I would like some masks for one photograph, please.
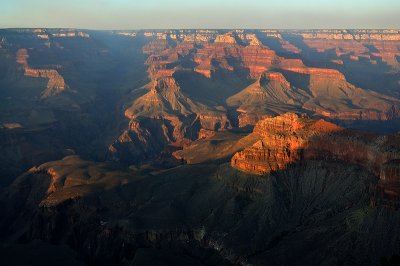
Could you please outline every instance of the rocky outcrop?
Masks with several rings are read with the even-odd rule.
[[[48,81],[46,88],[42,93],[42,98],[45,98],[56,95],[63,92],[68,87],[65,83],[64,78],[59,74],[57,70],[51,69],[40,70],[38,69],[25,68],[25,76],[41,78],[45,78],[49,80]]]
[[[46,88],[42,93],[41,98],[45,98],[59,94],[65,91],[68,87],[65,82],[63,77],[59,74],[57,70],[53,69],[33,69],[29,67],[27,59],[30,58],[28,54],[27,49],[18,49],[16,56],[16,62],[22,65],[24,71],[24,75],[30,77],[39,78],[43,78],[48,79],[48,82]]]
[[[336,79],[344,81],[345,79],[344,75],[340,72],[338,70],[332,69],[312,68],[294,68],[288,67],[283,69],[285,70],[297,73],[309,75],[313,77],[313,78],[318,77],[320,77],[324,79]]]
[[[308,160],[340,161],[346,164],[358,165],[365,168],[379,178],[378,184],[372,186],[374,195],[370,198],[372,206],[383,205],[395,208],[400,208],[400,135],[379,136],[348,131],[329,122],[302,117],[290,113],[274,118],[267,118],[258,122],[252,134],[259,138],[254,144],[235,154],[231,160],[231,166],[241,171],[262,175],[272,172],[286,169],[292,164],[301,163]]]
[[[290,164],[303,158],[302,149],[306,143],[308,138],[308,134],[312,134],[315,132],[305,132],[306,123],[295,114],[289,114],[284,115],[273,118],[266,118],[258,122],[253,130],[253,134],[258,135],[260,138],[256,143],[242,151],[237,153],[232,157],[231,162],[232,167],[245,171],[258,174],[264,174],[286,168]]]
[[[221,43],[232,44],[236,44],[237,42],[235,36],[231,33],[226,33],[228,34],[221,35],[217,35],[214,41],[216,43]]]
[[[245,34],[244,36],[244,40],[242,40],[249,43],[249,45],[256,46],[260,46],[262,45],[261,41],[257,38],[256,34]]]
[[[362,136],[344,129],[326,121],[300,117],[294,114],[289,113],[284,115],[273,118],[267,118],[257,123],[252,133],[259,136],[259,140],[252,146],[234,155],[231,160],[232,167],[245,171],[257,174],[263,174],[287,168],[291,164],[305,160],[341,160],[347,163],[355,164],[364,166],[378,176],[381,175],[381,179],[385,181],[385,173],[397,173],[396,170],[386,171],[385,163],[396,159],[400,159],[400,150],[392,150],[388,140],[384,141],[380,138],[375,136]],[[397,135],[396,142],[400,140]]]

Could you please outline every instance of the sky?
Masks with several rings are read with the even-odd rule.
[[[400,0],[255,0],[0,0],[0,28],[17,27],[77,28],[86,29],[135,29],[218,28],[252,28],[299,29],[340,28],[400,28]]]

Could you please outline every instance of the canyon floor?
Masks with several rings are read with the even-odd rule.
[[[192,30],[100,31],[69,29],[0,29],[0,254],[6,265],[341,265],[397,265],[400,260],[400,68],[400,30]]]

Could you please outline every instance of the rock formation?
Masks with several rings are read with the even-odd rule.
[[[261,175],[288,168],[292,164],[300,163],[307,160],[341,161],[346,164],[358,165],[364,167],[378,177],[379,181],[375,188],[375,195],[371,200],[373,205],[381,204],[400,208],[400,135],[380,136],[349,131],[334,124],[321,120],[317,120],[305,117],[300,117],[296,114],[288,113],[277,117],[263,119],[257,123],[252,134],[259,138],[254,144],[235,154],[230,161],[232,167],[245,172]]]
[[[221,43],[232,44],[236,44],[237,42],[235,36],[231,33],[226,33],[228,34],[221,35],[217,35],[214,41],[216,43]]]
[[[127,160],[131,162],[138,161],[151,158],[158,155],[162,151],[169,145],[181,146],[185,143],[203,136],[199,130],[214,131],[218,131],[230,128],[230,123],[225,113],[219,110],[208,107],[192,100],[184,94],[183,94],[179,85],[173,77],[158,77],[144,88],[149,91],[135,100],[132,104],[125,112],[125,116],[131,120],[128,128],[109,148],[111,155],[118,160]]]
[[[348,131],[334,124],[325,121],[302,117],[292,113],[288,113],[283,115],[272,118],[267,118],[258,122],[254,128],[253,133],[260,138],[254,145],[234,155],[231,161],[231,165],[238,169],[258,174],[263,174],[287,168],[289,164],[309,159],[342,160],[348,163],[359,164],[367,168],[377,175],[382,175],[381,180],[387,180],[384,176],[389,171],[383,170],[385,163],[400,158],[400,152],[392,149],[388,140],[382,141],[381,137],[373,136],[363,136],[358,133]],[[390,139],[393,141],[399,141],[398,137]]]
[[[254,125],[260,118],[264,117],[273,116],[277,114],[281,114],[287,112],[284,110],[299,110],[304,102],[311,97],[306,91],[296,88],[290,84],[281,72],[265,72],[260,75],[257,81],[240,92],[227,99],[228,106],[237,108],[237,110],[240,114],[238,118],[240,127],[248,125]]]
[[[354,59],[358,57],[372,56],[380,59],[395,69],[400,69],[400,65],[395,56],[400,56],[400,50],[397,44],[400,39],[400,31],[396,30],[326,30],[323,32],[295,33],[303,38],[306,45],[315,50],[321,53],[334,49],[337,56],[340,57],[347,55]],[[369,60],[372,64],[375,61],[369,58]]]
[[[235,107],[240,114],[239,119],[240,126],[244,126],[258,121],[257,117],[270,116],[287,112],[288,110],[298,112],[305,112],[309,111],[332,119],[351,120],[390,120],[400,116],[399,103],[397,99],[372,92],[363,90],[347,82],[345,76],[337,70],[331,69],[309,68],[304,67],[300,68],[284,67],[283,73],[277,72],[266,72],[260,75],[258,81],[236,94],[227,99],[228,106]],[[286,76],[291,78],[296,82],[292,85],[286,78]]]
[[[33,69],[29,67],[27,59],[30,58],[28,54],[27,49],[18,49],[16,56],[16,62],[22,65],[24,71],[24,75],[29,77],[42,78],[48,79],[48,82],[46,88],[42,93],[41,98],[45,98],[59,94],[65,91],[69,87],[65,83],[64,78],[59,74],[57,70],[53,69]]]
[[[286,40],[286,36],[298,36],[297,31],[281,34],[277,31],[262,31],[265,36],[240,30],[229,31],[231,32],[191,30],[157,31],[143,33],[150,40],[142,49],[148,56],[146,62],[151,82],[143,88],[146,93],[133,101],[130,107],[126,109],[125,116],[131,120],[153,128],[159,137],[155,150],[159,151],[166,145],[176,145],[205,136],[202,132],[219,131],[230,127],[233,118],[239,126],[255,125],[259,120],[288,112],[316,114],[330,119],[349,120],[391,120],[400,116],[400,101],[394,98],[360,88],[349,83],[343,73],[336,69],[308,67],[299,59],[290,59],[280,56],[272,49],[264,45],[262,38],[276,38],[282,47],[297,53],[302,52],[290,41]],[[219,75],[230,74],[257,80],[254,83],[226,99],[227,107],[235,110],[238,116],[228,119],[227,111],[223,109],[216,109],[192,98],[178,83],[176,77],[183,74],[186,80],[197,74],[211,80],[219,79]],[[324,42],[327,50],[335,48],[337,57],[354,56],[371,60],[365,52],[369,51],[368,47],[351,38],[344,32],[309,32],[299,34],[310,48],[322,49],[317,42],[307,44],[308,40]],[[114,155],[126,143],[134,143],[140,134],[142,139],[150,138],[128,128],[115,143],[109,147]],[[342,59],[331,59],[337,65],[346,65]],[[152,130],[141,128],[146,132]]]

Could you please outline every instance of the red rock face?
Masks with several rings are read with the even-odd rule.
[[[222,69],[228,71],[241,70],[247,70],[249,73],[249,78],[256,78],[263,72],[270,68],[277,57],[274,51],[268,49],[262,46],[253,44],[253,45],[244,46],[234,43],[220,43],[216,42],[216,43],[205,44],[203,48],[197,49],[195,54],[194,61],[199,65],[195,68],[197,72],[203,74],[207,77],[210,77],[212,72],[215,71],[215,65]],[[227,58],[231,58],[230,62],[227,61]]]
[[[395,208],[400,208],[400,150],[393,147],[399,147],[400,141],[400,135],[384,136],[367,135],[348,131],[324,120],[315,120],[308,118],[301,118],[293,114],[286,114],[273,118],[268,118],[258,122],[252,133],[260,139],[249,147],[235,154],[231,160],[231,166],[241,171],[261,175],[287,168],[291,164],[305,160],[327,160],[340,161],[365,167],[380,179],[373,187],[375,192],[371,199],[372,206],[383,205]]]
[[[44,78],[48,79],[48,81],[46,89],[42,94],[42,98],[44,98],[58,94],[62,92],[66,89],[66,85],[63,77],[59,74],[57,70],[51,69],[35,69],[25,68],[25,76],[36,77]]]
[[[318,79],[316,78],[329,79],[336,79],[344,81],[345,79],[344,75],[337,70],[333,69],[312,68],[308,68],[304,67],[299,68],[285,67],[284,69],[292,72],[309,75],[313,78]]]
[[[214,41],[216,43],[220,43],[235,44],[237,43],[235,37],[232,33],[226,33],[228,34],[218,35],[217,35]]]
[[[395,159],[400,159],[400,151],[394,152],[389,150],[389,141],[383,141],[379,138],[375,136],[365,136],[361,137],[354,133],[347,131],[342,128],[323,120],[315,120],[307,118],[301,118],[294,114],[287,114],[273,118],[268,118],[258,122],[252,133],[259,137],[259,141],[242,151],[237,153],[232,157],[231,162],[232,167],[247,172],[258,174],[264,174],[286,168],[289,164],[303,160],[315,159],[332,160],[340,160],[350,163],[364,166],[369,169],[383,180],[396,180],[400,183],[400,176],[397,176],[397,168],[389,168],[384,164]],[[396,142],[400,140],[397,136]]]
[[[310,121],[300,118],[295,114],[288,113],[284,115],[273,118],[267,118],[258,122],[253,130],[253,134],[259,136],[260,140],[256,142],[253,146],[247,148],[243,151],[237,153],[232,157],[231,162],[232,167],[245,171],[257,174],[265,174],[274,171],[286,168],[288,164],[298,161],[303,158],[303,150],[308,140],[316,132],[308,129],[311,127]],[[333,131],[341,129],[331,125]]]

